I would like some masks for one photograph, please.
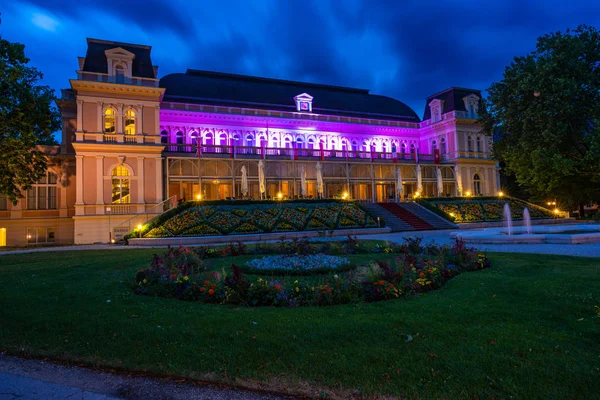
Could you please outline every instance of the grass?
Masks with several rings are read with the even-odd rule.
[[[169,375],[332,398],[350,398],[354,393],[366,398],[388,395],[411,398],[528,398],[597,398],[600,391],[600,324],[593,307],[600,302],[600,259],[514,254],[491,254],[492,269],[465,273],[449,281],[442,289],[422,295],[391,301],[316,308],[249,308],[212,305],[134,295],[128,285],[135,271],[146,264],[156,250],[131,250],[127,251],[69,251],[0,256],[0,351],[27,356],[42,356],[128,370]],[[216,267],[242,261],[229,258],[216,261]],[[385,255],[368,255],[354,261],[389,257]]]

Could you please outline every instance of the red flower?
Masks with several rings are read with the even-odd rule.
[[[433,272],[432,268],[431,270],[430,268],[427,272],[430,274],[434,273]]]
[[[205,287],[200,287],[200,292],[203,292],[207,289]]]
[[[282,287],[278,284],[275,284],[274,286],[275,290],[279,291],[281,288]]]
[[[213,295],[214,294],[214,290],[213,289],[209,289],[208,293],[209,295]]]
[[[424,278],[425,276],[426,275],[422,272],[420,272],[419,276],[420,278]]]
[[[177,275],[175,274],[173,274],[171,275],[172,279],[176,279],[177,277]]]
[[[209,285],[210,283],[210,281],[206,280],[204,281],[204,285]]]

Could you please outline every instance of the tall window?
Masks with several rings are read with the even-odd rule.
[[[123,166],[119,166],[112,170],[112,195],[111,200],[112,204],[126,204],[130,203],[130,186],[129,171]]]
[[[467,151],[469,152],[473,152],[473,145],[472,138],[473,137],[469,136],[467,138]]]
[[[446,153],[447,151],[447,146],[445,138],[441,138],[440,141],[440,152],[442,155]]]
[[[296,138],[296,145],[298,149],[302,149],[304,147],[304,143],[303,138],[299,136],[299,137]]]
[[[124,84],[125,82],[125,69],[123,65],[117,65],[115,69],[115,82],[120,84]]]
[[[57,175],[49,171],[48,171],[44,177],[30,188],[27,191],[27,209],[34,210],[53,209],[57,209]]]
[[[477,153],[482,152],[482,140],[480,136],[478,136],[476,140],[476,151],[479,152]]]
[[[437,141],[435,140],[433,140],[431,144],[432,149],[432,153],[435,153],[435,151],[437,148]]]
[[[246,142],[245,146],[252,147],[254,146],[254,139],[253,135],[250,135],[250,134],[246,136]]]
[[[116,130],[115,125],[116,120],[115,119],[115,110],[111,108],[107,108],[104,114],[104,133],[107,134],[114,134]]]
[[[406,152],[406,144],[404,143],[403,142],[400,146],[401,153],[404,155]]]
[[[135,135],[136,131],[135,126],[135,112],[130,109],[125,112],[124,120],[125,132],[126,135]]]
[[[161,144],[165,144],[168,143],[168,132],[166,131],[161,131]]]
[[[7,198],[5,196],[1,195],[0,196],[0,210],[7,210],[7,204],[8,206]]]
[[[479,175],[477,174],[475,174],[473,178],[473,189],[474,193],[476,196],[480,196],[482,194],[481,187],[481,180]]]
[[[410,144],[410,153],[413,154],[415,153],[415,146],[414,144]]]

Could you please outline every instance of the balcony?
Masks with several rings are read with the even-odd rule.
[[[115,76],[111,76],[107,74],[103,73],[99,73],[83,71],[77,71],[77,80],[100,82],[111,83],[118,83]],[[159,79],[147,78],[135,77],[129,78],[125,77],[123,84],[138,86],[153,87],[159,87]]]
[[[201,145],[201,154],[197,153],[195,145],[187,144],[170,144],[165,145],[164,155],[172,157],[183,156],[209,158],[267,159],[274,160],[306,160],[317,161],[321,159],[331,161],[340,161],[373,163],[415,163],[414,153],[398,153],[396,157],[392,152],[370,152],[349,150],[305,149],[280,148],[221,145]],[[434,164],[434,154],[419,154],[419,162],[425,164]],[[446,155],[441,155],[442,162],[450,160]]]

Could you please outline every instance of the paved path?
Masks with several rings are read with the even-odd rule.
[[[511,252],[565,255],[591,257],[600,257],[600,243],[590,243],[588,244],[500,244],[496,245],[488,244],[479,244],[473,246],[482,250],[496,252]],[[405,237],[414,236],[423,237],[425,241],[433,241],[439,244],[451,244],[454,240],[450,237],[450,233],[458,231],[456,228],[451,230],[442,230],[410,232],[401,232],[381,234],[365,235],[357,236],[362,239],[369,239],[388,240],[397,243],[402,243]],[[91,245],[63,246],[39,248],[29,248],[4,251],[0,251],[0,255],[53,251],[92,250],[123,250],[139,248],[143,248],[147,249],[151,246],[132,246],[101,244],[95,244]],[[164,248],[167,246],[155,246],[158,248]],[[330,240],[338,240],[341,238],[333,238]]]
[[[26,400],[67,399],[89,400],[146,399],[150,400],[157,399],[180,400],[178,399],[229,400],[284,400],[289,398],[279,397],[267,394],[207,386],[180,384],[154,378],[132,377],[118,375],[76,367],[58,365],[42,361],[21,359],[0,354],[0,400]]]
[[[548,254],[578,256],[587,257],[600,257],[600,243],[590,243],[586,244],[471,244],[467,246],[472,246],[484,251],[497,252],[532,253],[539,254]],[[380,235],[364,235],[359,237],[362,239],[370,239],[387,240],[396,243],[403,243],[404,238],[413,236],[423,237],[425,242],[433,241],[441,245],[454,243],[454,239],[450,238],[450,233],[460,231],[456,229],[451,230],[422,231],[414,232],[399,232]]]

